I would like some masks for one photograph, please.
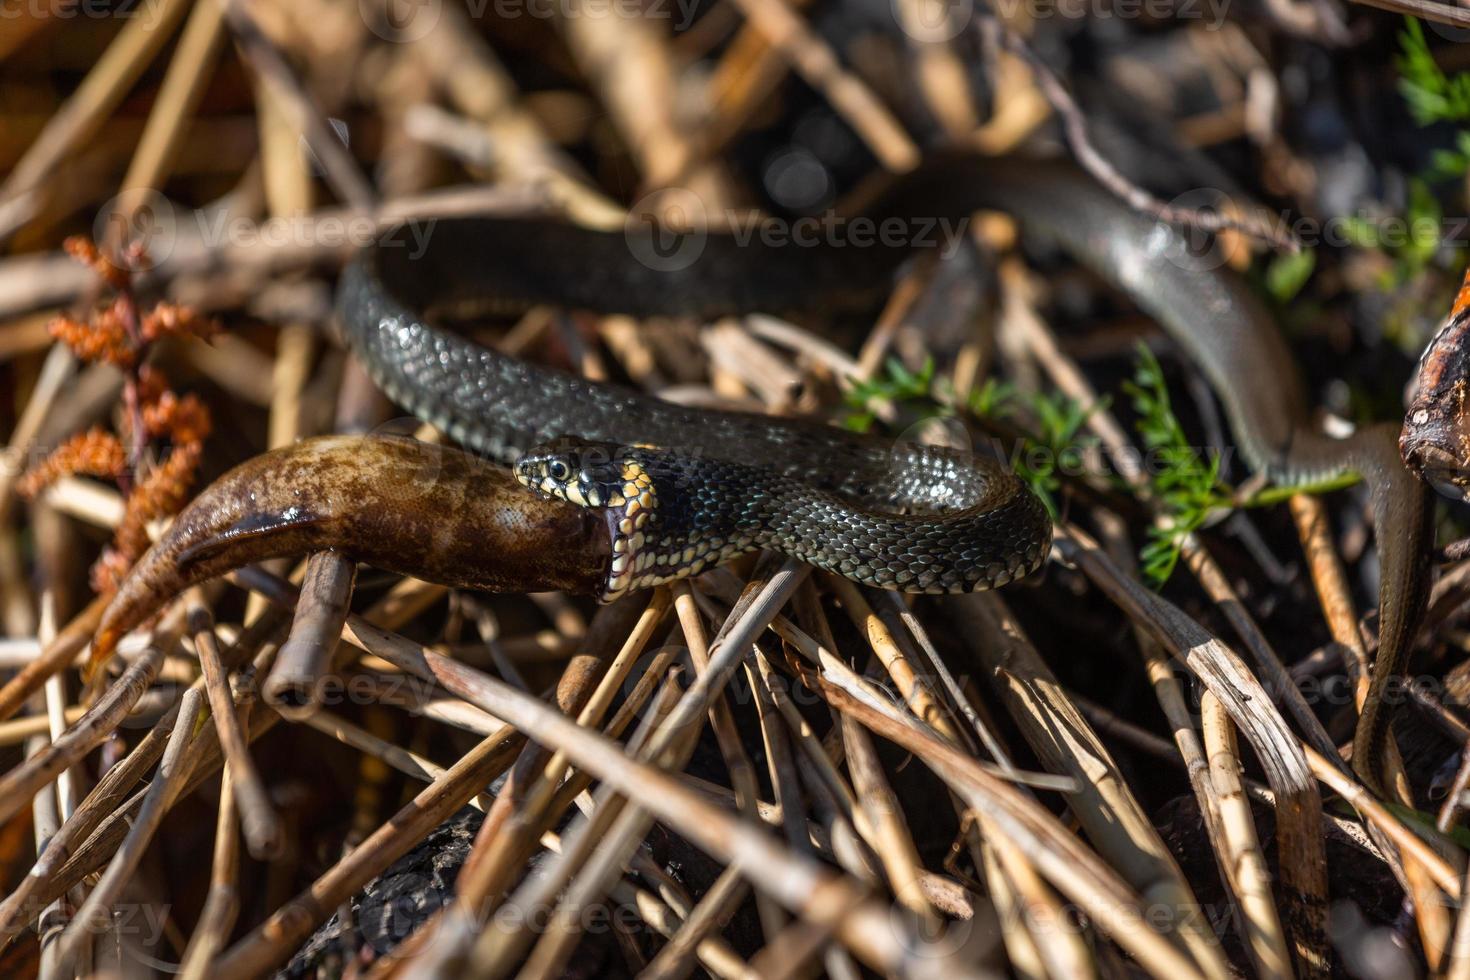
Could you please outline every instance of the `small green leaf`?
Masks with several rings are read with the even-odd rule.
[[[1285,253],[1276,255],[1266,267],[1266,284],[1271,295],[1280,303],[1287,303],[1297,295],[1310,277],[1315,268],[1316,259],[1314,250],[1304,248],[1295,254]]]

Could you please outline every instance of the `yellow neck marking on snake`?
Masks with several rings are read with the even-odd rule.
[[[621,514],[610,513],[610,524],[616,518],[612,548],[613,554],[606,590],[606,599],[612,600],[629,588],[639,568],[648,564],[639,561],[645,540],[643,529],[657,504],[656,495],[652,479],[642,466],[632,461],[625,461],[620,469],[623,482],[621,497],[615,495],[608,502],[609,506],[622,508]]]

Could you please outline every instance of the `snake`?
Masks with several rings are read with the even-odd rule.
[[[999,587],[1034,572],[1048,555],[1052,526],[1043,504],[1002,462],[985,454],[859,434],[807,419],[689,407],[535,364],[486,347],[442,325],[446,317],[520,311],[539,305],[636,317],[674,316],[708,320],[757,312],[825,320],[878,308],[916,243],[876,240],[867,247],[773,241],[708,229],[681,238],[649,221],[601,231],[553,218],[472,217],[438,221],[418,251],[391,234],[361,251],[342,276],[337,303],[346,343],[388,397],[474,451],[513,468],[524,487],[602,513],[615,540],[606,596],[678,579],[752,550],[775,550],[867,585],[912,592],[953,593]],[[943,155],[892,181],[861,213],[875,224],[898,219],[911,229],[989,209],[1012,214],[1027,233],[1052,242],[1129,298],[1165,330],[1211,382],[1247,466],[1280,486],[1301,487],[1356,473],[1369,487],[1380,562],[1379,641],[1371,688],[1354,737],[1353,766],[1366,783],[1381,791],[1391,711],[1382,694],[1406,664],[1427,596],[1431,509],[1427,487],[1402,465],[1394,425],[1367,426],[1342,439],[1320,432],[1288,347],[1269,311],[1246,281],[1227,267],[1200,268],[1183,230],[1134,209],[1069,163]]]

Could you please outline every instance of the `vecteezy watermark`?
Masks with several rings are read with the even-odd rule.
[[[1020,18],[1032,21],[1067,19],[1178,21],[1202,22],[1207,31],[1217,31],[1224,23],[1231,0],[987,0],[996,14],[1009,24]],[[945,43],[955,38],[969,27],[974,20],[977,0],[890,0],[893,17],[906,35],[921,43]]]
[[[1392,251],[1412,244],[1459,248],[1470,244],[1470,216],[1410,216],[1362,211],[1323,219],[1292,214],[1284,210],[1274,213],[1254,208],[1251,213],[1252,222],[1278,239],[1295,239],[1303,248],[1359,246]],[[1145,246],[1156,256],[1189,271],[1203,272],[1221,268],[1231,259],[1234,240],[1195,225],[1160,221]],[[1228,194],[1216,188],[1193,188],[1168,201],[1170,208],[1207,215],[1240,213]]]
[[[611,19],[672,21],[674,30],[683,32],[693,23],[698,0],[465,0],[464,6],[470,19],[477,22],[485,19],[512,20],[527,18],[542,20]],[[442,15],[442,0],[358,0],[360,14],[370,30],[386,41],[405,43],[417,41],[427,36],[437,27]]]
[[[965,238],[970,220],[966,217],[916,216],[876,218],[840,215],[833,211],[793,218],[758,215],[752,212],[725,212],[713,223],[699,195],[678,187],[653,192],[635,204],[625,222],[624,233],[629,250],[640,263],[657,272],[676,272],[692,266],[702,255],[712,234],[719,234],[739,248],[890,248],[937,249],[944,259],[953,254]]]
[[[177,964],[157,960],[144,951],[162,948],[164,941],[164,930],[173,906],[166,904],[118,902],[86,913],[80,910],[72,914],[63,914],[47,921],[47,927],[64,926],[68,929],[77,929],[94,936],[110,936],[128,941],[119,944],[142,962],[175,973]],[[46,907],[33,897],[20,910],[28,918],[40,916]]]
[[[104,204],[94,219],[93,238],[109,257],[118,257],[132,249],[143,252],[152,265],[168,261],[182,244],[212,250],[226,247],[249,248],[307,248],[342,249],[372,245],[407,248],[410,260],[424,255],[437,220],[413,218],[387,228],[369,214],[313,214],[257,220],[222,209],[200,210],[177,206],[156,191],[143,189],[122,192]]]
[[[0,6],[0,23],[16,19],[61,21],[79,19],[97,20],[142,18],[150,29],[157,26],[160,0],[50,0],[8,0]]]
[[[699,195],[682,188],[672,187],[658,190],[639,200],[630,210],[624,225],[625,239],[634,258],[648,268],[658,272],[682,271],[696,262],[705,249],[709,216]]]

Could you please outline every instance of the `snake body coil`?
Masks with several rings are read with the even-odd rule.
[[[876,441],[805,421],[690,409],[534,366],[431,326],[424,310],[552,304],[607,313],[706,317],[753,312],[830,312],[873,309],[910,248],[773,245],[710,233],[693,259],[666,269],[652,229],[627,234],[592,231],[548,220],[473,219],[438,222],[421,257],[386,245],[366,249],[343,277],[339,301],[349,343],[388,395],[463,443],[507,464],[523,460],[517,474],[527,486],[605,509],[620,546],[607,586],[610,593],[683,575],[753,547],[773,548],[869,584],[912,591],[963,591],[1000,585],[1036,569],[1046,553],[1050,524],[1038,501],[997,461],[948,450]],[[1126,292],[1174,336],[1213,382],[1247,462],[1282,485],[1301,485],[1352,470],[1370,483],[1381,558],[1380,647],[1374,681],[1355,739],[1355,767],[1377,788],[1388,717],[1381,700],[1386,682],[1402,670],[1424,602],[1430,510],[1426,490],[1398,461],[1395,432],[1374,427],[1337,441],[1315,431],[1289,352],[1260,302],[1226,269],[1197,270],[1178,231],[1128,208],[1071,167],[957,157],[934,161],[896,184],[865,213],[876,221],[897,216],[914,222],[961,218],[982,207],[1009,211]],[[566,435],[578,443],[529,450]]]
[[[378,384],[395,400],[473,449],[510,466],[549,440],[573,436],[582,442],[575,473],[606,481],[583,470],[589,456],[623,469],[648,478],[647,493],[630,519],[623,504],[605,506],[620,552],[608,577],[607,595],[674,579],[759,547],[776,550],[870,585],[916,592],[963,592],[1000,586],[1036,570],[1049,548],[1050,521],[1042,505],[1009,470],[993,458],[937,447],[865,437],[806,420],[694,409],[538,366],[495,352],[427,323],[420,311],[433,303],[507,308],[557,302],[606,313],[727,314],[824,302],[830,294],[810,289],[824,278],[836,287],[850,272],[830,264],[830,256],[757,254],[712,237],[698,263],[677,274],[654,273],[638,261],[624,236],[547,222],[440,222],[418,260],[402,249],[370,249],[345,273],[340,300],[349,342]],[[535,269],[537,257],[572,255],[605,286],[563,288]],[[792,259],[808,262],[812,274],[770,284],[774,299],[761,291],[759,273],[770,261],[789,274],[797,268]],[[568,496],[540,475],[527,485]],[[859,279],[871,297],[882,279]]]

